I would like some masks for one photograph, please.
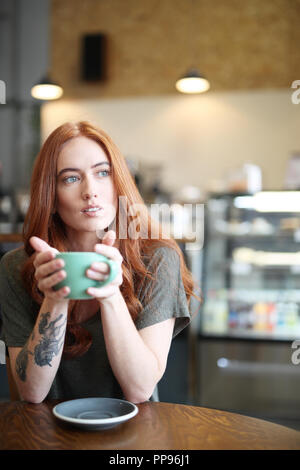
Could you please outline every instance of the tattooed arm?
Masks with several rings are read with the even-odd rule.
[[[61,358],[64,342],[67,318],[68,302],[62,302],[56,303],[46,298],[43,303],[34,328],[27,342],[23,348],[9,348],[9,351],[14,378],[21,396],[23,400],[37,403],[43,401],[49,391],[56,374]]]
[[[50,247],[47,243],[36,237],[32,237],[29,242],[36,251],[36,255],[33,263],[35,268],[35,276],[39,290],[44,293],[44,300],[32,332],[23,348],[9,348],[13,374],[21,396],[25,401],[38,402],[43,401],[49,391],[57,371],[60,361],[64,342],[67,319],[68,301],[65,297],[70,292],[67,286],[54,292],[53,287],[67,275],[63,269],[64,261],[55,258],[55,249]]]

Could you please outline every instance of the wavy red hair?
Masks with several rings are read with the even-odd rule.
[[[67,251],[67,242],[63,222],[55,212],[57,162],[62,145],[71,139],[80,136],[84,136],[93,140],[99,144],[106,153],[112,168],[112,175],[116,190],[118,196],[125,196],[129,207],[139,204],[139,225],[142,233],[151,233],[151,228],[156,223],[151,218],[122,154],[110,137],[101,129],[88,122],[65,123],[51,133],[40,150],[34,165],[31,183],[31,198],[23,229],[24,248],[29,257],[22,269],[22,278],[28,291],[35,301],[41,304],[43,300],[43,295],[38,289],[34,274],[33,258],[34,251],[29,242],[30,237],[35,236],[39,237],[60,251]],[[150,255],[158,246],[169,246],[179,254],[182,279],[188,302],[192,294],[199,299],[194,292],[195,285],[190,272],[187,268],[180,248],[174,240],[162,238],[160,225],[157,229],[158,236],[156,240],[150,239],[129,237],[118,240],[119,226],[119,211],[117,211],[116,220],[117,243],[119,251],[123,257],[123,282],[120,288],[132,318],[135,319],[143,307],[137,297],[138,288],[145,277],[153,278],[145,266],[142,258],[146,255]],[[76,301],[71,301],[69,306],[67,333],[64,353],[70,357],[81,355],[88,349],[92,341],[89,333],[79,326],[80,318],[76,312]],[[132,220],[132,216],[127,213],[127,228]],[[69,345],[68,338],[73,338]]]

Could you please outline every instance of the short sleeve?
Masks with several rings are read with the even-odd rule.
[[[143,306],[143,310],[139,314],[135,322],[136,327],[139,330],[171,318],[175,317],[175,324],[173,334],[173,338],[184,328],[190,323],[190,315],[186,296],[181,276],[180,267],[180,259],[178,254],[174,249],[167,247],[161,247],[156,250],[151,259],[147,267],[150,272],[154,275],[154,280],[145,279],[138,295],[139,299]]]
[[[6,346],[15,347],[22,347],[26,342],[34,326],[38,307],[27,292],[21,281],[20,270],[25,258],[15,250],[6,254],[1,258],[0,267],[0,305],[1,325],[0,338],[5,342]]]

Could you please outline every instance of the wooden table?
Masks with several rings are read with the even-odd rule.
[[[300,449],[300,432],[269,422],[237,414],[212,409],[168,403],[148,402],[138,405],[139,413],[129,421],[114,428],[103,431],[82,431],[72,427],[58,420],[52,413],[52,409],[55,403],[30,404],[25,402],[0,402],[0,450],[23,449],[60,450],[65,449],[69,450],[76,449],[84,450],[93,449],[144,450],[149,449],[153,450],[168,449],[182,450],[203,449]]]

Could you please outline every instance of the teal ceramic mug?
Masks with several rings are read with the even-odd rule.
[[[56,258],[60,258],[64,260],[65,264],[64,269],[67,275],[64,279],[54,286],[54,291],[66,286],[70,287],[70,294],[64,298],[70,299],[83,300],[93,298],[85,291],[91,287],[101,287],[109,283],[114,280],[118,272],[118,267],[117,263],[100,254],[93,252],[62,252],[56,254]],[[103,262],[109,265],[110,271],[108,275],[108,278],[103,281],[99,281],[91,279],[86,276],[86,270],[95,262]]]

